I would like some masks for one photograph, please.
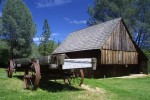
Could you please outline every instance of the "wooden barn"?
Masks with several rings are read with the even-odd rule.
[[[119,18],[117,19],[112,20],[96,25],[77,31],[70,33],[70,34],[65,40],[53,53],[54,54],[65,54],[70,58],[97,58],[97,65],[96,70],[89,69],[85,69],[85,76],[88,77],[92,77],[90,76],[97,77],[107,77],[122,76],[137,73],[143,73],[147,74],[148,72],[148,68],[147,63],[148,59],[140,49],[134,42],[123,20],[124,19]]]

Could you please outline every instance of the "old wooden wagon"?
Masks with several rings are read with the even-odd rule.
[[[12,74],[14,70],[18,67],[23,67],[25,72],[23,77],[25,88],[30,89],[34,89],[35,91],[39,85],[39,81],[40,83],[41,77],[44,81],[42,82],[46,82],[47,80],[54,79],[63,79],[64,81],[64,83],[70,84],[75,83],[79,85],[80,87],[83,82],[84,78],[84,73],[83,69],[87,68],[91,68],[91,69],[96,67],[96,58],[92,58],[76,59],[70,59],[64,54],[56,54],[58,55],[45,56],[34,59],[26,58],[17,59],[13,59],[9,60],[9,65],[7,69],[7,73],[9,77],[12,77]]]
[[[93,57],[97,59],[97,65],[96,70],[85,70],[85,76],[88,77],[93,77],[91,76],[98,77],[106,77],[119,76],[128,75],[131,73],[138,73],[142,72],[144,73],[148,73],[148,69],[147,64],[148,59],[140,49],[134,42],[123,20],[124,19],[119,18],[117,19],[111,20],[106,22],[83,29],[70,33],[70,34],[65,40],[53,53],[54,54],[65,54],[70,58],[91,58]]]

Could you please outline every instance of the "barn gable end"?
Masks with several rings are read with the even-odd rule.
[[[101,64],[138,64],[138,54],[134,44],[133,43],[132,39],[129,34],[125,26],[124,25],[123,20],[120,20],[117,25],[116,25],[114,30],[112,32],[110,36],[107,40],[103,46],[101,50]]]
[[[129,51],[136,51],[136,49],[134,45],[135,44],[133,44],[128,32],[125,27],[123,23],[122,24],[122,20],[121,19],[115,28],[112,32],[112,33],[106,42],[103,46],[102,49],[113,50]]]

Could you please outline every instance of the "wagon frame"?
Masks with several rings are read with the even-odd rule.
[[[52,74],[49,72],[55,70],[56,72],[55,74],[58,74],[61,79],[63,79],[64,83],[67,84],[71,85],[75,83],[79,85],[80,87],[83,83],[84,79],[84,74],[83,68],[88,68],[96,67],[96,58],[89,58],[87,59],[91,59],[89,63],[90,63],[90,66],[84,67],[82,68],[81,66],[78,68],[71,68],[63,69],[64,67],[64,63],[68,62],[68,60],[70,60],[68,56],[64,54],[56,54],[58,55],[45,56],[37,58],[31,59],[30,58],[14,59],[8,62],[10,62],[10,67],[9,65],[10,69],[12,66],[15,70],[18,67],[25,66],[24,71],[24,78],[23,76],[24,87],[27,89],[36,90],[38,88],[41,78],[45,78],[43,79],[48,80],[52,78],[48,76]],[[11,70],[9,70],[12,76],[13,71]],[[13,66],[12,63],[12,62],[14,62]],[[75,61],[78,59],[74,59]],[[66,60],[67,58],[67,62]],[[80,60],[79,58],[78,60]],[[54,76],[54,74],[52,75]],[[84,62],[85,64],[85,61]]]

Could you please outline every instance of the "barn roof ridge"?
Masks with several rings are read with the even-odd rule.
[[[70,33],[62,44],[60,44],[60,46],[54,50],[53,54],[60,53],[64,53],[76,51],[90,50],[99,49],[104,45],[107,40],[107,39],[111,34],[112,32],[115,28],[118,23],[119,22],[123,19],[121,18],[118,18],[108,21],[92,26],[76,31]]]
[[[110,20],[100,23],[98,23],[98,24],[87,27],[80,29],[78,29],[74,31],[70,32],[70,34],[68,36],[71,34],[75,32],[81,31],[89,28],[95,27],[101,24],[104,24],[111,21],[116,20],[121,20],[123,18],[120,17],[115,19]]]

